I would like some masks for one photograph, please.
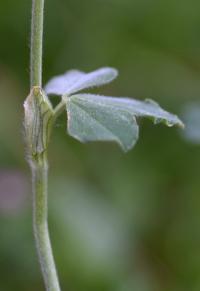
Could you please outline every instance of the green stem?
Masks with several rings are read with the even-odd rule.
[[[60,101],[60,103],[55,107],[54,112],[54,123],[55,121],[61,114],[66,108],[66,102],[64,100]]]
[[[30,68],[31,78],[31,87],[35,86],[39,86],[42,87],[42,59],[43,39],[43,30],[44,0],[32,0],[32,19],[31,40],[31,64]]]
[[[47,158],[46,154],[40,154],[37,158],[32,161],[31,166],[32,170],[33,186],[33,220],[34,232],[39,259],[41,266],[43,277],[45,282],[46,290],[51,291],[59,291],[60,289],[56,270],[50,242],[48,227],[48,204],[47,199],[48,195],[47,191],[48,179],[48,165]]]
[[[60,291],[59,283],[51,247],[48,228],[48,193],[47,189],[48,181],[48,171],[47,150],[45,147],[42,152],[30,152],[30,164],[32,172],[33,194],[33,224],[37,250],[40,263],[45,284],[46,290],[51,291]],[[44,0],[32,0],[32,18],[31,41],[31,67],[30,71],[31,87],[40,88],[42,87],[42,57],[43,35],[43,24]],[[33,131],[34,135],[32,138],[27,140],[27,144],[28,148],[32,149],[34,144],[38,144],[38,135],[42,130],[43,134],[43,141],[48,139],[48,127],[44,125],[44,116],[41,112],[42,110],[41,106],[45,107],[44,101],[39,103],[34,95],[27,98],[31,100],[27,101],[25,112],[27,122],[25,125],[26,130],[29,134],[29,129],[33,127],[36,131]],[[36,114],[34,118],[32,118],[32,114]],[[31,115],[30,111],[34,110]],[[36,101],[32,101],[32,97]]]

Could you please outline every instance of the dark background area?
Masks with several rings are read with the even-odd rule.
[[[49,153],[50,166],[49,205],[50,229],[62,290],[81,291],[200,291],[200,146],[191,144],[184,139],[180,130],[160,125],[155,126],[149,121],[140,121],[140,138],[135,148],[127,154],[123,154],[117,145],[108,143],[94,143],[83,145],[66,135],[66,117],[64,114],[56,124]],[[140,99],[151,98],[157,101],[167,110],[180,115],[185,105],[200,98],[200,2],[195,0],[188,1],[168,0],[46,0],[45,17],[44,70],[44,83],[51,77],[72,68],[90,71],[102,66],[113,66],[120,70],[120,77],[110,85],[96,90],[100,93],[115,96],[128,96]],[[35,251],[32,232],[30,176],[28,167],[24,157],[23,128],[23,102],[29,91],[29,48],[31,1],[24,0],[16,1],[0,1],[0,181],[0,290],[5,291],[19,290],[29,291],[44,290]]]

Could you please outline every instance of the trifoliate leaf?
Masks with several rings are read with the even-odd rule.
[[[139,117],[143,116],[153,119],[155,123],[162,122],[169,126],[177,125],[179,126],[183,126],[183,124],[178,117],[165,111],[156,103],[152,101],[143,101],[145,102],[127,98],[116,98],[96,95],[88,94],[80,94],[74,95],[66,99],[68,116],[68,131],[70,135],[83,142],[104,140],[105,141],[115,141],[126,151],[130,150],[136,142],[138,138],[138,126],[135,117]]]
[[[99,86],[106,84],[110,82],[117,77],[118,73],[116,69],[107,67],[108,68],[105,67],[94,71],[89,73],[82,72],[80,71],[74,70],[67,72],[66,73],[66,74],[55,77],[48,82],[45,88],[45,92],[48,94],[63,95],[68,95],[68,96],[74,93],[81,91],[81,90]]]
[[[138,138],[138,126],[134,116],[129,113],[121,108],[104,104],[101,105],[94,102],[88,103],[83,100],[79,99],[79,95],[75,95],[67,99],[68,125],[68,133],[75,138],[82,142],[95,141],[115,141],[121,146],[124,151],[130,150],[135,144]]]

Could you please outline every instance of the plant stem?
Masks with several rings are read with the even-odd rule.
[[[30,67],[31,79],[31,87],[35,86],[39,86],[42,87],[42,60],[43,40],[43,28],[44,8],[44,0],[32,0],[32,19],[31,40],[31,63]]]
[[[55,107],[54,112],[54,122],[58,117],[59,116],[60,116],[62,112],[66,109],[66,102],[62,100],[63,101],[59,101],[61,102]]]
[[[60,291],[59,283],[51,247],[48,228],[48,190],[47,192],[48,184],[48,171],[47,150],[45,147],[42,152],[34,153],[30,152],[30,165],[32,172],[33,196],[33,224],[37,250],[38,255],[45,284],[47,291]],[[42,88],[42,58],[43,36],[43,24],[44,0],[32,0],[32,18],[31,41],[31,62],[30,75],[31,87],[35,87]],[[48,127],[44,125],[44,115],[41,114],[41,109],[39,103],[35,102],[38,107],[30,115],[29,111],[28,109],[26,113],[27,118],[30,116],[30,120],[34,123],[30,125],[34,128],[40,128],[43,132],[43,140],[48,140]],[[31,116],[38,113],[36,117],[32,118]],[[36,140],[36,145],[38,136],[33,136]],[[32,145],[28,144],[28,148],[32,148]],[[30,127],[29,121],[26,127]],[[33,95],[31,98],[36,98]],[[31,101],[30,104],[34,104]]]
[[[47,199],[48,195],[47,191],[48,179],[48,166],[47,157],[45,153],[40,155],[33,161],[31,166],[32,170],[33,186],[33,218],[34,232],[38,254],[43,276],[45,282],[46,290],[51,291],[59,291],[60,289],[56,270],[53,256],[51,246],[49,235],[47,218],[48,214],[48,204]]]

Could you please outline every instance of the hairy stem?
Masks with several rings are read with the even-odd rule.
[[[48,164],[46,154],[41,154],[31,163],[33,183],[33,218],[34,232],[38,254],[43,276],[45,282],[46,290],[51,291],[59,291],[60,289],[56,270],[50,242],[48,227],[48,204],[47,199],[48,195],[47,191],[48,179]]]
[[[31,131],[33,135],[30,139],[27,139],[27,147],[30,149],[36,149],[35,153],[30,150],[30,164],[32,172],[33,196],[33,222],[37,251],[41,267],[42,273],[46,288],[49,291],[60,291],[59,283],[51,247],[48,228],[48,194],[47,190],[48,180],[48,172],[47,149],[45,148],[40,152],[37,147],[33,147],[33,145],[38,145],[38,134],[42,131],[42,140],[44,141],[48,140],[48,126],[44,126],[45,119],[45,114],[41,114],[44,109],[44,98],[39,103],[37,99],[33,103],[31,98],[40,98],[33,94],[29,97],[30,99],[25,107],[25,123],[26,133],[30,127],[36,130]],[[44,0],[32,0],[32,18],[31,41],[31,63],[30,74],[31,88],[42,88],[42,57],[43,35],[43,24]],[[37,115],[33,119],[33,114]],[[50,111],[49,107],[46,108]],[[34,107],[36,103],[36,108]]]
[[[44,0],[32,0],[32,19],[31,40],[31,64],[30,68],[31,78],[31,87],[36,86],[42,86],[42,59],[43,39],[43,30]]]

